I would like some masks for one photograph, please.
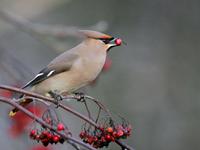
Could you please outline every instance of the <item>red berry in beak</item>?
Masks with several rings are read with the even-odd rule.
[[[115,41],[115,43],[118,47],[119,46],[122,44],[122,40],[119,38],[118,37]]]

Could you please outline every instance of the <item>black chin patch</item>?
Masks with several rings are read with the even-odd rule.
[[[114,46],[110,46],[107,50],[107,52],[109,52],[111,48],[116,47]]]
[[[98,39],[102,41],[106,44],[109,44],[111,40],[112,41],[114,38],[113,37],[111,38],[100,38]]]

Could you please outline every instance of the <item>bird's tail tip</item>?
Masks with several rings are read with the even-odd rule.
[[[12,110],[12,111],[9,112],[9,117],[14,117],[16,114],[16,112]]]

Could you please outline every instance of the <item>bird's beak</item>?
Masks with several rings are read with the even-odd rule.
[[[107,44],[111,47],[119,46],[123,43],[122,40],[120,38],[114,38]]]

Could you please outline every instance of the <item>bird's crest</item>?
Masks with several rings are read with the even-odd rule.
[[[79,33],[83,35],[84,36],[91,38],[100,39],[109,39],[113,37],[111,36],[100,32],[89,30],[79,30]]]

